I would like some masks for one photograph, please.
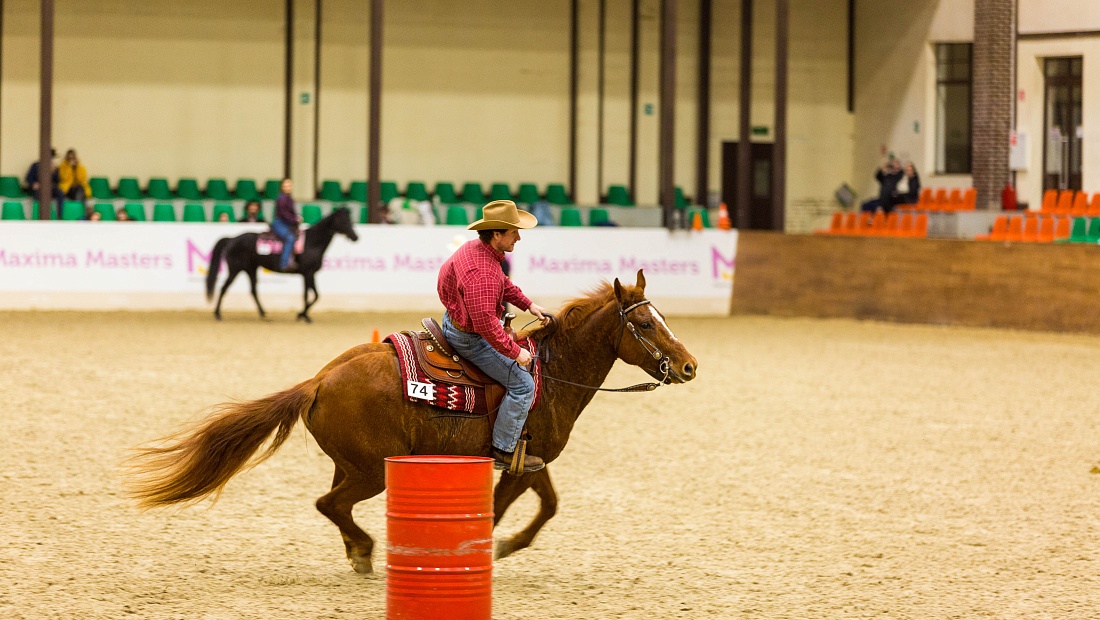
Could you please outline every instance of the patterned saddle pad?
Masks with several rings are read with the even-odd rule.
[[[404,331],[390,334],[384,341],[392,343],[397,354],[402,381],[404,398],[414,402],[424,402],[443,409],[475,415],[490,415],[495,421],[495,414],[505,393],[503,386],[482,373],[473,365],[446,349],[442,350],[433,336],[426,331],[416,332]],[[538,355],[537,344],[531,337],[519,341],[519,345],[530,351],[534,360],[535,397],[532,408],[539,402],[542,385]]]
[[[283,241],[271,231],[267,231],[258,234],[256,249],[258,255],[262,255],[281,254],[283,247]],[[294,248],[294,255],[300,255],[304,250],[304,230],[298,230]]]

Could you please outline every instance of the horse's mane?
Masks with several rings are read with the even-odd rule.
[[[543,340],[563,331],[567,332],[586,321],[595,312],[615,300],[614,288],[611,283],[604,281],[582,295],[566,302],[554,315],[554,321],[548,329],[536,324],[534,328],[521,332],[520,337],[532,336],[539,340]],[[624,297],[631,300],[636,291],[634,286],[622,285]]]

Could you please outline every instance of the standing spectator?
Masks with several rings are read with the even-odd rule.
[[[286,272],[293,272],[297,270],[297,266],[293,259],[293,252],[298,229],[301,219],[296,210],[294,201],[292,196],[293,186],[291,179],[287,178],[282,181],[280,188],[281,192],[276,201],[276,207],[271,229],[283,242],[283,247],[280,259],[280,270]]]
[[[60,218],[61,212],[61,206],[64,199],[64,194],[59,188],[59,178],[57,157],[56,150],[51,148],[52,182],[53,186],[52,191],[54,200],[57,206],[57,213]],[[37,200],[40,187],[39,178],[39,161],[35,160],[30,166],[25,178],[27,192]]]
[[[66,154],[58,169],[59,178],[58,187],[63,194],[69,199],[84,203],[91,192],[87,171],[84,165],[80,162],[74,149],[69,149]]]
[[[887,161],[875,172],[875,178],[880,184],[879,198],[869,200],[863,203],[860,209],[864,212],[873,212],[880,208],[887,214],[893,210],[895,195],[898,183],[904,175],[899,161],[891,153]]]
[[[261,203],[257,200],[251,200],[246,203],[245,207],[244,214],[238,221],[243,223],[246,222],[265,222],[261,207]]]
[[[921,187],[919,177],[912,162],[906,162],[903,169],[903,176],[899,179],[894,192],[892,201],[894,205],[911,204],[916,204],[919,200],[919,196]]]

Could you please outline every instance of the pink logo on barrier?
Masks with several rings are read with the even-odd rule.
[[[207,273],[212,252],[205,252],[195,245],[191,239],[187,239],[186,243],[187,255],[187,269],[188,273],[197,273],[203,275]]]
[[[728,258],[716,247],[712,245],[712,274],[713,278],[732,282],[735,264],[735,256]]]

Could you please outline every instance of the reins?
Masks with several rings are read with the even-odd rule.
[[[658,347],[639,333],[633,323],[627,319],[627,314],[638,307],[650,304],[650,300],[642,300],[631,305],[624,309],[617,301],[620,320],[620,333],[615,350],[617,355],[625,333],[628,332],[637,339],[644,349],[656,360],[660,360],[659,370],[664,374],[659,383],[649,382],[621,388],[605,388],[578,383],[550,376],[540,372],[536,374],[546,379],[574,386],[598,391],[617,392],[648,392],[654,390],[667,382],[670,374],[670,362],[669,357],[664,355]],[[543,313],[553,321],[557,319],[548,313]],[[530,321],[525,327],[536,321]],[[548,347],[542,350],[548,353]]]

